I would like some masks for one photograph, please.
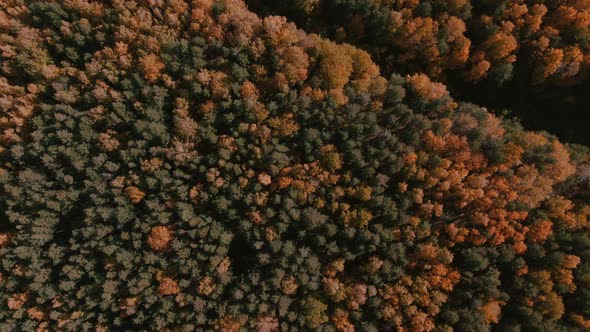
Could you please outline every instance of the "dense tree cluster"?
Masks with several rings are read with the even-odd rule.
[[[540,330],[576,331],[590,328],[590,189],[590,155],[585,147],[564,145],[549,134],[526,131],[516,122],[497,117],[482,107],[453,100],[446,87],[421,73],[383,76],[367,51],[301,31],[281,16],[259,17],[248,10],[243,0],[53,1],[6,0],[0,4],[0,126],[0,326],[2,330],[45,331],[273,331],[501,331]],[[495,48],[492,41],[484,51],[502,62],[514,55]],[[297,1],[307,13],[316,10],[318,1]],[[448,18],[457,34],[465,23]],[[432,21],[415,29],[438,28],[441,23]],[[469,42],[458,34],[452,47]],[[411,9],[417,1],[396,1]],[[407,37],[423,39],[409,30]]]
[[[246,0],[252,9],[262,14],[283,14],[305,29],[340,42],[347,42],[368,51],[387,76],[393,73],[409,74],[426,73],[431,79],[446,83],[454,95],[466,100],[496,109],[510,109],[512,114],[521,117],[529,127],[552,131],[568,141],[590,144],[590,137],[578,123],[585,120],[585,114],[590,102],[586,92],[590,86],[588,79],[590,71],[590,2],[583,0],[503,0],[499,1],[483,0],[292,0],[281,1],[264,0]]]
[[[588,73],[590,56],[590,2],[582,0],[551,1],[535,0],[501,1],[481,1],[459,0],[452,1],[430,0],[298,0],[282,1],[248,0],[253,7],[259,9],[264,6],[297,19],[303,26],[342,41],[347,41],[367,48],[386,69],[411,73],[424,72],[435,79],[444,79],[450,71],[461,70],[464,79],[475,82],[492,77],[499,85],[511,79],[515,65],[524,66],[526,71],[531,73],[531,84],[537,84],[547,81],[566,81],[586,77]]]

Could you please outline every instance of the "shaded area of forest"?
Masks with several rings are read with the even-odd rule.
[[[492,112],[509,117],[517,117],[525,128],[529,130],[544,130],[557,136],[562,142],[579,144],[590,145],[590,130],[588,130],[588,110],[590,110],[590,82],[586,81],[579,84],[568,86],[553,86],[531,87],[526,83],[526,79],[518,79],[518,75],[514,80],[500,87],[493,82],[484,81],[474,85],[464,82],[460,78],[448,81],[448,88],[457,99],[471,102],[486,107]]]

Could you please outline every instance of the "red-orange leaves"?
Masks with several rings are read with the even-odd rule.
[[[158,294],[166,296],[169,295],[174,295],[179,293],[180,291],[177,281],[169,277],[162,277],[159,282],[159,285],[157,290]]]
[[[286,48],[281,51],[280,56],[279,66],[285,75],[289,83],[294,83],[298,81],[302,81],[306,79],[308,74],[309,61],[309,57],[302,47],[292,46]]]
[[[536,243],[540,243],[546,240],[552,233],[552,228],[553,224],[548,220],[543,220],[535,223],[529,227],[528,237],[530,241]]]
[[[506,303],[502,301],[492,300],[481,307],[477,309],[479,309],[488,323],[498,323],[499,320],[501,315],[502,310],[502,306]]]
[[[156,81],[161,75],[161,71],[165,66],[157,55],[150,53],[150,54],[140,58],[140,65],[146,79],[147,80],[152,83]]]
[[[411,87],[423,98],[427,100],[434,100],[439,99],[448,94],[448,92],[445,85],[440,83],[432,82],[426,75],[422,74],[415,74],[406,78]]]
[[[173,238],[172,233],[169,228],[170,227],[164,226],[156,226],[152,228],[147,240],[148,245],[155,251],[162,251],[166,249],[169,245]]]
[[[319,43],[320,60],[319,65],[320,67],[319,74],[322,80],[324,87],[328,89],[340,88],[346,84],[349,80],[353,70],[353,65],[352,58],[345,53],[341,47],[334,43],[316,38]]]
[[[126,193],[129,199],[133,204],[137,204],[138,203],[142,200],[145,195],[145,193],[138,188],[133,186],[132,186],[125,188],[125,193]]]

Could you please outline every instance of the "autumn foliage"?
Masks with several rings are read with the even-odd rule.
[[[387,8],[381,35],[397,52],[365,50],[305,32],[281,16],[258,17],[241,0],[57,1],[8,0],[0,3],[0,324],[2,330],[49,331],[276,331],[578,331],[590,327],[590,256],[589,153],[585,147],[566,145],[548,133],[527,131],[517,122],[496,115],[481,107],[453,99],[446,84],[433,81],[453,68],[475,82],[517,62],[520,49],[530,49],[534,65],[529,69],[536,83],[582,76],[587,69],[581,40],[587,28],[586,1],[564,1],[562,5],[507,1],[495,15],[473,15],[468,1],[373,1],[373,8]],[[354,14],[346,26],[337,26],[338,41],[363,38],[374,29],[362,14]],[[325,1],[296,1],[297,8],[313,18]],[[376,65],[383,59],[417,69],[400,74]],[[472,38],[473,26],[481,27],[484,35]],[[493,2],[481,1],[487,11]],[[570,29],[574,39],[564,38]]]
[[[548,130],[568,142],[590,144],[590,137],[583,126],[590,102],[586,92],[590,69],[590,2],[581,0],[517,0],[513,1],[467,0],[397,0],[327,0],[313,1],[291,0],[282,1],[264,0],[245,0],[251,9],[262,15],[283,15],[306,30],[337,41],[349,43],[368,52],[386,77],[395,73],[405,75],[424,74],[433,80],[445,83],[454,96],[496,110],[508,109],[511,116],[518,116],[527,127]]]
[[[308,1],[281,1],[249,0],[251,7],[257,10],[269,9],[295,19],[303,26],[341,41],[347,41],[366,49],[389,70],[410,72],[424,72],[437,79],[445,79],[448,74],[460,71],[465,79],[476,82],[490,77],[501,83],[511,80],[515,66],[524,66],[531,74],[531,84],[538,84],[547,81],[570,81],[586,77],[589,69],[590,49],[588,45],[590,14],[590,4],[586,1],[474,1],[470,0],[452,1],[431,0],[399,1],[364,0],[360,1],[334,0],[315,1],[312,7]]]

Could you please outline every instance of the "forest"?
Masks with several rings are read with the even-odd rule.
[[[399,73],[404,74],[424,73],[448,86],[454,97],[499,110],[507,109],[530,128],[549,131],[556,134],[564,141],[590,145],[590,135],[585,127],[586,118],[584,112],[590,105],[588,77],[590,66],[590,0],[477,0],[286,0],[282,1],[264,0],[247,0],[251,8],[261,13],[285,15],[305,29],[340,42],[347,42],[369,51],[374,61],[379,64],[383,74]]]
[[[590,0],[131,0],[1,0],[0,5],[0,331],[116,331],[320,332],[590,331],[590,138],[583,120],[590,101],[586,91],[590,84]]]

